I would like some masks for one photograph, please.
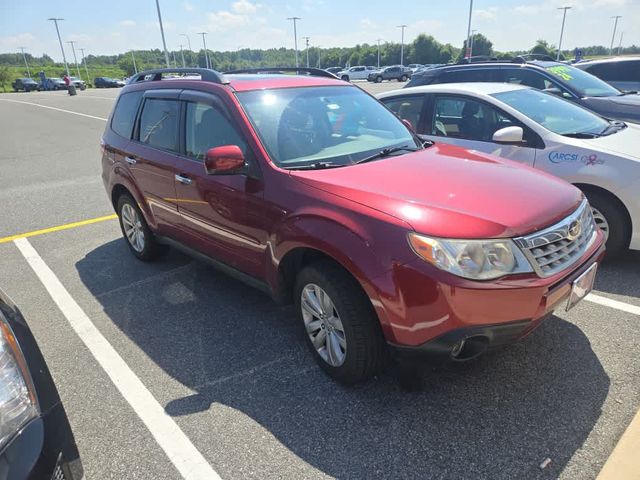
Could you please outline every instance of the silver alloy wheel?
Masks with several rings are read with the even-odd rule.
[[[596,224],[603,232],[605,236],[605,243],[608,238],[609,234],[609,225],[607,220],[605,216],[596,208],[592,207],[592,213]]]
[[[325,362],[334,367],[339,367],[345,362],[347,347],[346,338],[342,322],[338,313],[329,295],[316,284],[307,284],[303,289],[301,295],[301,304],[303,319],[307,333],[316,351]]]
[[[121,219],[125,235],[130,245],[136,252],[140,253],[144,250],[145,244],[145,234],[143,229],[141,220],[135,208],[128,203],[124,203],[121,210]]]

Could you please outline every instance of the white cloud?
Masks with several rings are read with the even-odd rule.
[[[123,21],[119,22],[119,26],[124,27],[134,27],[136,26],[136,22],[132,20],[121,20]]]
[[[194,7],[190,2],[186,1],[183,5],[184,9],[188,12],[192,12],[194,9]]]
[[[211,32],[225,32],[245,26],[249,23],[249,17],[245,15],[242,15],[227,11],[219,11],[217,12],[209,13],[207,16],[207,24],[206,31]]]
[[[377,28],[377,24],[370,19],[368,18],[364,18],[360,20],[360,26],[365,29],[375,29]]]
[[[235,13],[243,15],[252,14],[256,13],[256,12],[261,5],[252,3],[247,0],[238,0],[232,4],[232,9]]]
[[[497,7],[492,7],[485,9],[478,9],[473,12],[473,16],[478,20],[484,20],[491,21],[496,20],[498,11]]]

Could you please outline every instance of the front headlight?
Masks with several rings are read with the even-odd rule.
[[[436,267],[461,277],[477,280],[485,280],[497,278],[508,274],[532,272],[532,267],[522,252],[510,239],[490,240],[466,240],[436,239],[413,233],[409,233],[408,238],[409,242],[416,254]]]
[[[4,447],[7,441],[18,431],[31,420],[39,415],[39,408],[34,387],[26,362],[19,345],[10,327],[0,313],[0,448]]]

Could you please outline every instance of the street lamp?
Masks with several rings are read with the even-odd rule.
[[[200,32],[199,35],[202,35],[204,51],[205,53],[205,61],[206,67],[207,69],[211,68],[210,66],[210,62],[206,45],[205,35],[209,34],[206,32]]]
[[[384,40],[379,38],[377,40],[376,38],[377,44],[377,67],[380,68],[380,41]]]
[[[25,65],[27,69],[27,73],[29,78],[31,77],[29,67],[24,51],[25,47],[19,47],[20,51],[21,50]]]
[[[465,54],[465,58],[470,58],[471,56],[471,50],[470,46],[471,42],[471,24],[472,18],[473,4],[473,0],[470,0],[469,15],[468,20],[467,41],[467,45],[466,43],[467,48]]]
[[[169,55],[167,50],[164,32],[161,14],[159,3],[159,0],[156,0],[157,11],[158,15],[159,23],[161,34],[162,39],[165,58],[167,68],[171,68],[170,66]]]
[[[401,28],[401,52],[400,65],[404,66],[402,65],[404,65],[403,59],[404,60],[403,56],[404,50],[404,31],[407,26],[407,25],[404,24],[402,25],[397,26],[397,28]]]
[[[470,48],[470,56],[473,56],[473,49],[475,33],[478,30],[471,30]]]
[[[287,20],[293,20],[294,37],[295,59],[296,68],[297,67],[299,67],[298,55],[297,36],[297,21],[302,19],[299,17],[294,17],[288,17]]]
[[[614,26],[611,43],[610,49],[610,53],[612,56],[613,52],[613,46],[618,22],[619,18],[622,18],[622,16],[618,15],[610,17],[614,19],[615,19]]]
[[[571,9],[573,7],[569,6],[564,6],[566,7],[560,7],[556,8],[559,10],[563,10],[563,17],[561,30],[556,60],[559,61],[560,59],[562,43],[564,29],[567,10]]]
[[[72,44],[71,45],[74,58],[74,63],[75,61],[78,77],[79,78],[81,79],[81,77],[80,73],[76,55],[74,45],[76,42],[77,41],[67,41],[66,43]]]
[[[621,32],[617,55],[621,55],[620,54],[624,32]]]
[[[135,59],[135,58],[133,50],[131,50],[132,62],[133,62],[134,72],[136,75],[138,72],[136,64]]]
[[[80,48],[80,50],[82,54],[82,63],[84,64],[85,72],[87,76],[87,83],[89,83],[89,74],[87,66],[85,54],[84,52],[84,48]]]
[[[66,72],[67,76],[70,76],[65,54],[63,47],[63,45],[61,39],[58,25],[58,21],[62,21],[65,19],[61,18],[49,18],[48,20],[54,22],[62,54]]]
[[[302,37],[306,42],[306,65],[308,69],[309,67],[309,43],[310,37],[306,36],[307,37]]]

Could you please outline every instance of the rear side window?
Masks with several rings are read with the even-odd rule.
[[[503,78],[503,82],[527,86],[542,90],[555,86],[541,74],[529,68],[507,68],[502,70]]]
[[[471,68],[467,69],[460,69],[444,72],[440,77],[440,83],[474,82],[493,82],[497,81],[497,69],[477,68]]]
[[[640,81],[640,60],[636,61],[624,61],[596,64],[588,68],[586,71],[606,81],[619,81],[636,82]]]
[[[425,100],[425,95],[416,95],[412,96],[388,99],[382,99],[383,103],[401,119],[409,121],[414,129],[419,133],[424,133],[419,130],[421,122],[422,113]]]
[[[120,97],[115,108],[112,119],[111,127],[114,132],[123,137],[130,139],[138,107],[143,94],[141,90],[120,95]]]
[[[180,103],[174,100],[160,99],[156,99],[150,98],[145,101],[140,119],[139,140],[143,143],[159,149],[177,152],[179,148],[178,138],[178,131]]]

